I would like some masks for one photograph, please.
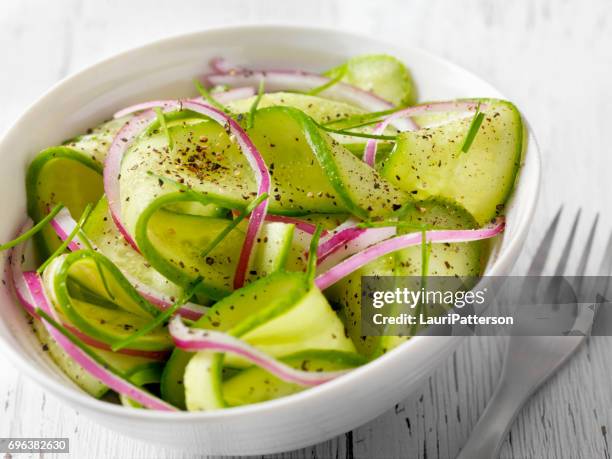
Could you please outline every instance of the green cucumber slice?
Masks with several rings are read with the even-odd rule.
[[[268,317],[265,322],[257,315],[253,315],[233,328],[230,333],[241,338],[258,349],[270,355],[278,357],[287,355],[307,349],[320,349],[353,352],[355,349],[352,342],[345,334],[344,326],[320,290],[312,287],[307,294],[289,308],[273,317]],[[225,364],[232,367],[243,367],[249,364],[245,361],[233,355],[226,355]],[[264,322],[257,326],[253,326],[253,322]],[[265,312],[260,316],[266,316]]]
[[[278,92],[263,95],[258,105],[258,109],[276,106],[284,106],[296,108],[304,113],[320,124],[328,123],[364,114],[363,110],[349,104],[321,97],[296,93]],[[330,132],[330,136],[342,144],[352,153],[361,158],[367,140]],[[227,106],[229,110],[235,113],[248,113],[256,98],[254,96],[249,98],[230,102]],[[351,129],[350,131],[366,133],[371,132],[374,124]],[[352,123],[339,121],[332,126],[338,129],[350,127],[358,123],[354,121]],[[391,144],[380,141],[379,146],[379,153],[384,154],[390,150]],[[388,132],[392,136],[394,131],[389,127]]]
[[[223,396],[221,387],[222,373],[222,366],[219,362],[219,354],[209,351],[197,351],[189,360],[185,368],[184,374],[185,400],[186,409],[190,411],[199,411],[220,409],[226,406]]]
[[[460,151],[471,122],[471,118],[465,118],[435,127],[400,134],[396,148],[379,167],[383,176],[396,186],[412,194],[418,200],[436,196],[456,201],[474,216],[479,225],[483,225],[500,213],[513,188],[521,160],[523,144],[523,126],[520,113],[511,103],[499,100],[483,100],[485,117],[468,152]]]
[[[32,319],[32,326],[44,352],[48,352],[53,361],[55,362],[65,375],[84,391],[95,398],[99,398],[108,392],[109,388],[81,367],[69,356],[65,352],[50,335],[40,320]],[[147,369],[157,368],[161,373],[160,363],[144,357],[130,356],[123,354],[111,352],[89,347],[92,351],[96,353],[113,367],[127,374],[130,374]]]
[[[261,232],[258,237],[250,260],[249,269],[247,276],[247,280],[251,282],[258,278],[266,276],[274,272],[285,269],[291,251],[293,240],[295,225],[282,223],[269,223],[264,225]]]
[[[134,384],[140,386],[148,384],[155,384],[160,382],[161,376],[163,369],[163,362],[150,362],[135,367],[128,372],[128,379]],[[134,408],[144,408],[141,404],[128,397],[123,394],[118,394],[122,405]]]
[[[369,337],[361,336],[361,276],[422,276],[422,246],[416,246],[400,250],[375,260],[329,288],[325,291],[331,301],[340,307],[340,315],[343,319],[349,334],[358,350],[362,355],[374,357],[405,341],[408,338],[388,337]],[[468,243],[432,244],[430,248],[428,276],[474,277],[481,274],[484,249],[483,242],[477,241]],[[451,202],[438,199],[431,199],[419,203],[405,212],[401,220],[411,225],[425,225],[431,229],[474,229],[479,225],[470,214],[459,206]],[[414,232],[414,229],[398,229],[398,233]]]
[[[60,202],[64,204],[75,219],[79,218],[87,204],[96,202],[103,193],[102,170],[100,165],[79,151],[66,147],[53,147],[42,151],[33,161],[28,168],[26,179],[26,187],[28,206],[28,214],[35,222],[40,221],[54,205]],[[47,226],[35,237],[36,245],[40,255],[45,258],[61,245],[61,241],[51,226]]]
[[[296,304],[284,303],[284,308],[266,308],[257,314],[253,314],[232,328],[229,333],[235,336],[241,336],[243,340],[272,356],[279,357],[307,350],[342,351],[354,354],[355,348],[345,333],[344,327],[319,289],[312,288]],[[232,354],[216,354],[206,351],[189,361],[185,370],[185,402],[188,410],[211,410],[226,406],[220,389],[223,365],[235,368],[249,367],[250,363]]]
[[[257,326],[260,320],[266,321],[267,316],[273,316],[295,302],[307,292],[303,274],[294,273],[276,272],[269,276],[258,280],[234,292],[215,304],[208,313],[195,323],[194,327],[217,330],[226,332],[252,315],[257,318],[251,322],[253,327]],[[185,408],[185,389],[184,378],[185,368],[194,354],[175,349],[165,367],[161,382],[161,389],[162,397],[167,401],[180,408]]]
[[[109,149],[116,134],[132,116],[126,116],[108,121],[88,131],[86,134],[79,136],[64,143],[63,146],[73,149],[78,151],[98,164],[103,165]]]
[[[50,298],[61,313],[70,323],[86,334],[110,345],[116,344],[149,323],[159,312],[156,308],[141,297],[111,261],[99,253],[87,250],[83,250],[57,257],[44,272],[44,283]],[[174,345],[165,325],[134,341],[131,346],[135,349],[156,351],[169,349]],[[104,303],[93,303],[79,298],[83,288],[104,299]],[[80,289],[75,290],[73,280]]]
[[[284,381],[272,375],[262,368],[254,366],[246,369],[222,383],[222,394],[228,406],[236,406],[263,402],[293,394],[302,391],[305,387]],[[353,353],[333,351],[307,350],[280,359],[285,363],[293,367],[308,371],[335,371],[354,368],[367,362],[361,355]]]
[[[203,257],[202,252],[230,223],[230,219],[181,214],[159,209],[148,220],[146,237],[140,237],[140,248],[147,261],[163,275],[181,285],[187,285],[200,275],[204,279],[199,291],[210,298],[219,299],[229,294],[233,288],[233,279],[245,236],[247,222],[243,222],[233,230],[212,250]],[[259,235],[253,253],[249,270],[249,281],[285,266],[293,237],[293,226],[282,223],[265,223]],[[295,268],[301,268],[298,263]]]
[[[140,284],[149,286],[171,298],[176,298],[182,293],[182,289],[155,270],[145,258],[131,247],[119,232],[110,215],[107,198],[103,196],[92,211],[83,227],[83,231],[87,237],[97,248],[105,256],[123,272],[129,274],[134,280]]]
[[[272,107],[257,111],[255,126],[248,133],[271,169],[272,178],[279,191],[272,196],[280,205],[302,214],[311,211],[322,213],[348,212],[358,217],[377,216],[390,213],[395,205],[403,204],[408,199],[406,195],[391,187],[365,164],[349,152],[338,142],[319,130],[309,117],[295,108],[287,107]],[[301,180],[296,182],[294,178],[296,171],[300,171]],[[308,184],[308,190],[304,189],[304,184]]]
[[[364,113],[363,110],[349,104],[321,97],[296,93],[282,92],[263,94],[256,108],[261,109],[273,106],[286,106],[298,109],[315,120],[318,123],[324,123]],[[226,105],[229,110],[234,113],[248,113],[256,97],[256,96],[231,102]]]
[[[79,218],[87,204],[97,202],[103,192],[102,173],[102,166],[113,138],[129,117],[125,117],[104,123],[84,135],[71,140],[62,145],[46,149],[39,153],[29,166],[26,178],[26,187],[29,216],[37,223],[54,205],[62,201],[75,219]],[[52,228],[48,227],[35,237],[39,255],[46,259],[61,243]]]
[[[358,56],[350,59],[343,64],[327,71],[325,75],[332,79],[340,77],[342,81],[371,92],[396,105],[413,105],[416,101],[416,89],[411,74],[404,64],[394,57],[382,54]]]

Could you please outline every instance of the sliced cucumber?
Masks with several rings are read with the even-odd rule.
[[[141,386],[149,384],[156,384],[160,382],[162,372],[164,366],[162,362],[152,362],[137,366],[128,372],[128,378],[134,385]],[[122,405],[134,408],[144,408],[141,404],[123,394],[119,394],[119,398],[122,404]]]
[[[176,298],[182,293],[182,289],[155,270],[143,256],[131,247],[119,232],[110,214],[106,197],[102,197],[89,216],[82,229],[87,237],[99,250],[105,256],[118,267],[121,271],[130,275],[132,279],[140,284],[152,287],[157,291],[171,298]]]
[[[191,356],[185,368],[184,374],[185,398],[186,410],[193,411],[214,410],[224,408],[226,405],[223,396],[221,385],[222,374],[221,373],[222,365],[218,364],[219,354],[209,351],[200,351]]]
[[[102,174],[102,165],[115,135],[128,118],[125,117],[102,124],[87,134],[67,142],[63,145],[49,148],[39,153],[29,166],[26,178],[26,186],[29,216],[36,222],[43,218],[54,205],[60,202],[66,206],[75,219],[79,218],[87,204],[97,202],[103,192]],[[46,227],[35,238],[39,254],[45,259],[62,243],[51,227]]]
[[[263,95],[258,105],[258,109],[275,106],[285,106],[299,109],[318,123],[323,124],[334,122],[332,127],[336,129],[350,128],[352,132],[371,133],[375,124],[354,128],[353,126],[360,123],[355,121],[341,121],[366,113],[362,110],[346,103],[316,96],[296,93],[278,92]],[[361,158],[367,139],[354,137],[330,132],[331,137],[344,145],[352,153]],[[230,102],[227,106],[233,113],[248,113],[257,96],[246,99]],[[380,141],[379,146],[379,154],[384,154],[390,150],[391,144]],[[393,135],[394,131],[389,128],[388,134]]]
[[[229,406],[236,406],[263,402],[293,394],[302,391],[305,387],[281,380],[260,367],[251,367],[244,370],[222,383],[222,392],[225,400]],[[365,359],[357,354],[337,351],[315,351],[305,351],[280,359],[285,363],[293,367],[306,371],[335,371],[357,367],[365,363]]]
[[[194,327],[223,331],[227,331],[248,318],[251,314],[259,316],[261,310],[269,310],[271,315],[275,310],[282,310],[297,301],[306,293],[306,287],[303,276],[296,273],[286,273],[278,272],[254,282],[235,292],[215,304],[209,312],[195,323]],[[163,398],[177,407],[185,408],[185,391],[184,378],[185,368],[193,354],[176,349],[168,361],[162,377],[161,390]]]
[[[41,220],[54,205],[61,202],[66,206],[75,219],[79,218],[87,204],[96,202],[103,193],[102,172],[100,165],[82,153],[74,149],[66,147],[52,147],[41,152],[29,166],[26,178],[26,186],[29,216],[35,221]],[[37,248],[41,256],[45,259],[62,243],[51,226],[46,226],[36,237]]]
[[[412,194],[417,200],[437,196],[456,201],[474,216],[479,225],[483,225],[500,213],[513,188],[521,160],[523,141],[523,127],[520,114],[510,102],[496,100],[483,100],[485,117],[468,152],[462,152],[462,146],[469,129],[471,118],[465,118],[435,127],[400,134],[396,148],[380,166],[381,174],[395,185]]]
[[[180,214],[159,209],[150,219],[147,226],[147,235],[140,247],[148,262],[166,277],[181,285],[186,285],[198,276],[203,276],[200,292],[212,299],[220,299],[232,292],[234,276],[244,241],[247,223],[243,222],[229,233],[217,246],[203,257],[203,252],[230,223],[230,219]],[[253,280],[284,266],[291,247],[294,226],[281,223],[265,223],[258,237],[249,268],[249,279]],[[303,269],[303,266],[294,265],[295,269]]]
[[[91,130],[87,133],[65,142],[63,146],[71,148],[78,151],[98,164],[103,165],[107,154],[113,140],[117,133],[129,119],[132,116],[126,116],[108,121]]]
[[[110,389],[103,383],[96,378],[92,376],[81,367],[69,356],[65,352],[50,335],[40,320],[33,320],[32,325],[35,332],[40,342],[43,351],[48,351],[52,359],[68,378],[70,379],[78,386],[87,393],[96,398],[100,398]]]
[[[251,257],[248,274],[248,279],[252,281],[258,278],[266,276],[274,272],[285,269],[291,250],[293,240],[295,225],[282,223],[268,223],[263,226],[262,230],[257,239],[256,244]]]
[[[277,272],[233,293],[216,304],[209,313],[194,325],[199,328],[207,328],[224,331],[240,337],[264,352],[279,357],[308,349],[321,349],[354,352],[354,347],[345,334],[344,327],[335,314],[320,291],[316,289],[307,290],[304,274]],[[168,401],[182,403],[183,384],[178,381],[184,382],[185,406],[189,409],[215,409],[224,405],[219,387],[222,365],[243,368],[250,364],[237,356],[217,354],[212,355],[208,352],[195,354],[199,357],[191,360],[181,351],[175,351],[164,373],[162,392]]]
[[[279,92],[266,94],[262,96],[258,105],[258,109],[261,109],[273,106],[285,106],[297,108],[312,118],[318,123],[324,123],[364,113],[362,110],[349,104],[320,97],[296,93]],[[234,113],[248,113],[256,97],[256,96],[249,98],[231,102],[227,104],[227,108]]]
[[[341,65],[327,71],[325,75],[333,79],[341,76],[341,81],[351,84],[365,90],[370,91],[396,105],[413,105],[416,101],[416,89],[411,74],[402,62],[392,56],[379,54],[381,55],[365,55],[352,58]]]
[[[307,349],[318,349],[354,352],[355,349],[351,340],[346,337],[344,326],[319,289],[311,288],[307,294],[289,308],[271,317],[269,312],[264,311],[258,315],[253,315],[234,327],[230,332],[266,353],[278,357],[287,355]],[[224,362],[230,367],[243,367],[248,365],[246,361],[233,355],[227,355]]]
[[[377,259],[333,285],[326,292],[331,301],[340,307],[340,314],[355,345],[362,355],[374,357],[407,340],[400,337],[387,337],[361,336],[361,276],[422,276],[422,249],[421,245],[403,249]],[[427,274],[431,276],[474,277],[481,273],[482,266],[483,242],[478,241],[468,243],[432,244],[429,250],[429,268]],[[424,225],[432,229],[468,229],[475,228],[477,224],[473,217],[462,208],[450,202],[437,199],[431,199],[418,204],[404,213],[402,220],[411,225]],[[415,231],[398,229],[399,233]]]
[[[393,210],[393,205],[403,204],[409,197],[391,187],[367,166],[330,137],[318,129],[307,116],[294,108],[286,107],[271,107],[257,112],[255,127],[248,132],[265,159],[278,186],[278,194],[274,194],[274,199],[282,206],[303,214],[309,211],[328,213],[348,212],[359,217],[385,215]],[[301,181],[294,181],[296,171],[300,171]],[[308,182],[308,191],[303,187]],[[283,130],[276,127],[283,126]]]
[[[45,287],[51,300],[70,323],[86,334],[112,346],[147,325],[159,312],[155,307],[142,298],[125,278],[114,264],[97,252],[82,250],[55,259],[44,272]],[[135,349],[156,351],[169,349],[174,345],[165,325],[135,340],[130,346]],[[70,280],[103,298],[105,302],[98,304],[77,299],[81,295],[75,295]]]
[[[57,343],[50,335],[40,320],[33,320],[32,326],[41,344],[43,352],[48,352],[53,360],[58,366],[73,382],[87,393],[97,398],[101,397],[110,389],[77,364]],[[148,370],[150,372],[155,367],[159,373],[160,363],[144,357],[130,356],[123,354],[97,349],[89,346],[90,350],[94,352],[111,366],[127,375],[131,375],[137,372]]]

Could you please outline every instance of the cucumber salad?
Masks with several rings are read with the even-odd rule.
[[[325,383],[371,361],[410,339],[401,336],[361,337],[361,276],[479,276],[486,263],[491,239],[504,230],[504,208],[514,186],[524,150],[524,129],[520,113],[509,101],[480,98],[417,103],[417,88],[406,65],[389,55],[358,56],[321,74],[298,70],[264,70],[239,67],[222,58],[212,60],[208,73],[194,79],[193,98],[146,101],[120,110],[111,119],[58,146],[43,149],[29,165],[26,181],[29,217],[15,239],[0,246],[11,251],[9,277],[40,344],[66,376],[88,394],[133,408],[165,410],[215,410],[273,400]]]

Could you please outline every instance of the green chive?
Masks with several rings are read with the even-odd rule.
[[[46,268],[55,258],[63,253],[79,231],[80,231],[82,227],[89,215],[92,209],[92,205],[88,204],[72,232],[68,236],[52,255],[37,269],[37,273],[41,274]]]
[[[105,276],[101,266],[98,259],[95,258],[96,267],[99,271],[104,288],[109,297],[113,300],[115,300],[115,297],[111,291],[107,282],[106,276]],[[95,250],[85,234],[81,234],[81,241],[86,248],[94,253]]]
[[[484,113],[480,112],[480,102],[477,107],[476,112],[473,117],[463,144],[461,150],[463,153],[467,153],[472,144],[485,117]]]
[[[55,206],[44,218],[31,228],[16,238],[10,241],[0,245],[0,251],[6,250],[26,241],[30,238],[36,234],[46,226],[59,212],[64,206],[60,203]]]
[[[174,142],[170,132],[168,128],[165,115],[159,107],[155,107],[154,110],[161,128],[163,131],[167,139],[170,151],[174,151]]]
[[[185,288],[181,296],[173,305],[169,307],[138,331],[130,335],[118,343],[113,345],[111,349],[115,352],[128,346],[138,338],[149,333],[161,325],[168,319],[182,306],[191,298],[203,280],[203,277],[199,276],[186,288]]]
[[[429,257],[431,249],[431,242],[427,242],[427,230],[423,228],[422,232],[421,251],[421,289],[427,289],[427,279],[429,272]],[[423,308],[423,303],[424,302],[420,301],[415,309],[415,316],[417,320],[411,327],[410,335],[414,336],[418,327],[418,319],[421,312]]]
[[[234,229],[263,201],[268,198],[268,193],[264,193],[255,199],[235,218],[215,237],[201,253],[201,257],[205,257]]]
[[[208,90],[203,86],[201,82],[194,78],[194,83],[197,89],[201,96],[213,106],[222,111],[229,114],[229,110],[215,99],[212,96]]]
[[[377,135],[365,133],[353,132],[347,130],[341,129],[334,129],[324,125],[318,124],[316,125],[320,128],[326,131],[338,134],[350,136],[355,137],[368,138],[372,139],[385,140],[396,141],[396,136],[381,135]]]
[[[414,229],[415,230],[422,231],[423,229],[427,229],[426,225],[420,224],[421,225],[408,222],[393,220],[382,220],[378,221],[365,221],[358,224],[357,225],[358,228],[376,228],[394,226],[400,228]]]
[[[343,67],[339,74],[335,77],[327,82],[306,92],[307,95],[316,95],[333,86],[340,82],[347,72],[347,68]]]
[[[40,308],[36,308],[35,311],[37,315],[43,319],[54,328],[97,363],[116,375],[128,380],[128,376],[123,372],[115,368],[100,357],[81,341],[74,334],[59,323],[43,310]]]
[[[262,97],[264,93],[264,78],[262,78],[259,83],[258,92],[256,97],[253,103],[250,108],[248,117],[247,122],[247,129],[251,129],[254,125],[254,120],[256,111]]]
[[[313,285],[316,273],[317,257],[317,253],[319,241],[321,234],[323,229],[321,225],[317,225],[311,239],[307,264],[306,276],[308,285]]]
[[[346,122],[356,122],[358,123],[380,118],[394,113],[405,108],[406,107],[396,107],[388,110],[351,115],[346,117],[337,119],[324,123],[325,126]]]

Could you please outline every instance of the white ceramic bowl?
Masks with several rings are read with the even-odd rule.
[[[44,147],[54,145],[108,118],[114,111],[131,103],[152,99],[183,97],[193,94],[192,78],[205,72],[210,58],[222,55],[237,63],[258,67],[302,68],[317,71],[331,67],[354,55],[376,52],[390,53],[404,61],[412,70],[422,100],[477,96],[503,97],[498,91],[474,75],[448,62],[416,49],[398,47],[369,38],[344,32],[296,27],[269,26],[253,27],[249,26],[211,30],[163,40],[117,55],[61,81],[26,111],[1,141],[0,202],[5,216],[0,223],[0,240],[9,240],[25,216],[24,174],[29,161]],[[41,353],[18,305],[2,290],[1,296],[0,344],[15,365],[47,390],[104,425],[135,438],[201,453],[224,454],[260,454],[290,450],[325,440],[362,424],[382,413],[411,392],[458,344],[458,337],[418,337],[373,362],[329,383],[292,396],[266,403],[208,413],[167,413],[126,408],[96,400],[81,392]],[[523,244],[536,203],[539,185],[539,154],[534,139],[530,134],[527,153],[520,179],[507,215],[507,229],[498,243],[487,273],[497,275],[508,274]]]

